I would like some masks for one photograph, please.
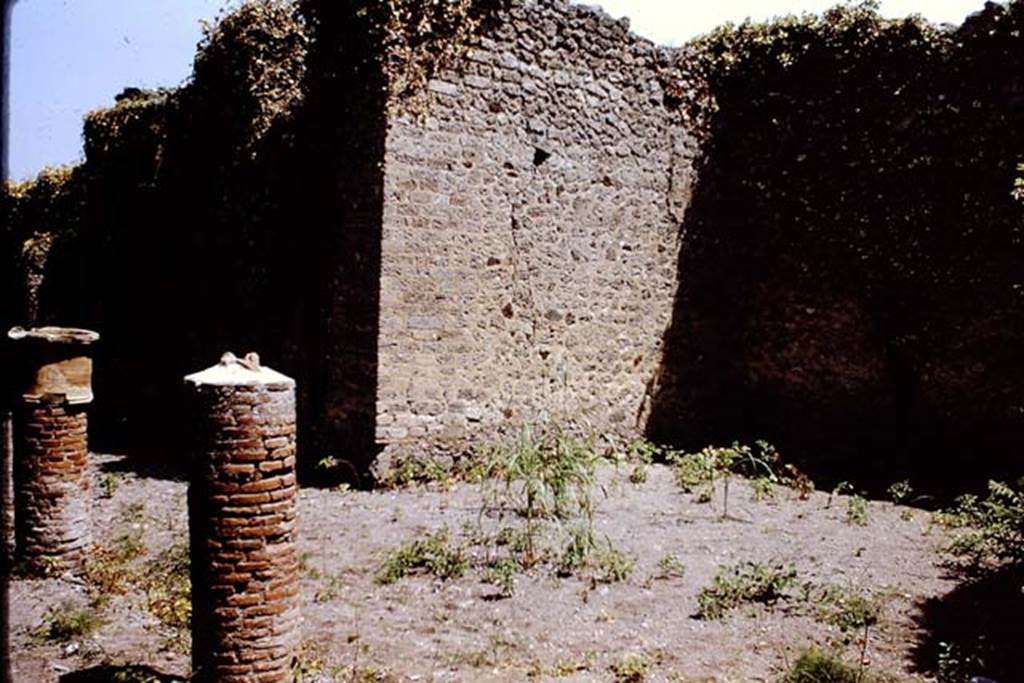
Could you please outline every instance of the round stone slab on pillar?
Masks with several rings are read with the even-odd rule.
[[[300,636],[299,569],[296,549],[295,386],[293,379],[260,365],[255,353],[240,359],[225,353],[218,365],[186,377],[194,447],[188,499],[192,570],[192,646],[193,680],[222,683],[266,683],[290,681]]]
[[[8,332],[12,348],[12,383],[9,391],[17,396],[14,412],[14,455],[13,459],[14,511],[16,558],[29,573],[40,574],[81,569],[91,540],[90,503],[86,406],[92,401],[92,363],[88,347],[100,337],[96,332],[72,328],[44,327],[27,330],[17,327]]]

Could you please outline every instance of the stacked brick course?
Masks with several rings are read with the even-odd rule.
[[[17,345],[12,355],[11,385],[6,388],[7,399],[14,401],[13,447],[12,467],[14,495],[15,559],[28,572],[35,574],[80,570],[91,542],[90,489],[88,470],[87,406],[92,400],[92,363],[86,348],[100,337],[94,331],[44,326],[29,331],[14,327],[7,335]]]
[[[196,680],[226,683],[265,683],[290,680],[300,632],[298,559],[296,554],[295,383],[290,378],[260,366],[253,353],[241,361],[226,353],[220,365],[186,377],[196,440],[189,499],[193,594],[193,669]]]
[[[19,559],[30,572],[40,573],[58,570],[74,570],[81,566],[91,539],[89,511],[89,480],[87,470],[87,416],[83,406],[73,406],[61,400],[51,404],[27,405],[23,407],[15,468],[16,492],[16,546]]]
[[[15,543],[14,503],[13,456],[14,451],[13,440],[13,420],[9,409],[2,402],[9,397],[3,396],[0,400],[0,524],[2,536],[2,548],[0,548],[0,566],[5,572],[12,562]]]

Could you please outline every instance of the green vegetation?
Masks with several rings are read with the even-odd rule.
[[[148,611],[155,616],[168,633],[163,646],[183,652],[190,646],[191,594],[190,565],[190,550],[188,542],[174,544],[161,552],[148,564],[142,582],[142,588],[145,594],[145,605]]]
[[[345,582],[337,575],[330,575],[325,578],[323,583],[314,596],[314,602],[319,603],[324,603],[332,601],[340,595],[345,586]]]
[[[110,473],[104,473],[99,476],[98,483],[101,498],[109,499],[113,497],[117,490],[119,485],[119,478],[116,474]]]
[[[847,506],[846,519],[847,523],[860,526],[866,526],[868,523],[868,503],[864,497],[855,494],[849,497]]]
[[[403,488],[415,484],[434,483],[444,490],[449,489],[455,482],[459,473],[445,467],[435,460],[429,458],[413,457],[404,459],[395,467],[391,469],[378,485],[384,488]]]
[[[547,428],[536,434],[531,430],[525,430],[516,441],[487,448],[481,452],[482,465],[481,474],[487,479],[497,480],[501,484],[491,502],[500,507],[511,506],[520,515],[528,520],[544,518],[566,519],[576,514],[588,514],[590,509],[590,492],[594,471],[599,459],[591,442],[573,435],[560,428]]]
[[[146,548],[142,540],[141,529],[121,535],[110,547],[98,545],[93,546],[89,560],[84,567],[84,579],[94,605],[98,607],[104,607],[112,595],[125,593],[140,580],[140,572],[131,562],[145,554]]]
[[[776,484],[797,489],[803,499],[813,488],[811,481],[792,465],[784,463],[778,451],[766,441],[758,440],[751,446],[734,443],[728,447],[709,446],[696,453],[666,452],[666,459],[673,467],[677,483],[685,492],[696,493],[699,502],[712,502],[716,491],[716,482],[722,482],[722,516],[728,518],[729,492],[732,475],[739,475],[753,479],[754,497],[759,500],[772,497]]]
[[[79,605],[72,601],[66,600],[48,610],[44,616],[42,623],[32,632],[35,637],[63,643],[78,639],[87,638],[106,622],[94,607]]]
[[[590,439],[582,438],[563,428],[547,426],[523,431],[515,440],[479,448],[472,462],[451,472],[432,465],[412,464],[398,467],[390,481],[395,484],[422,479],[423,474],[434,481],[451,481],[454,476],[480,482],[484,503],[476,523],[463,526],[463,540],[455,543],[446,531],[414,540],[389,554],[377,578],[378,584],[390,583],[418,570],[441,577],[458,576],[472,566],[481,569],[481,579],[498,587],[501,598],[513,595],[518,574],[546,564],[556,576],[586,575],[592,583],[625,581],[636,565],[636,558],[614,547],[608,538],[598,539],[593,530],[594,503],[590,494],[599,457]]]
[[[610,542],[603,547],[599,547],[595,563],[597,572],[594,578],[598,581],[609,583],[619,582],[627,580],[635,567],[636,561],[635,557],[611,546]]]
[[[374,581],[380,585],[391,584],[410,574],[417,572],[427,573],[443,580],[461,577],[469,566],[463,547],[452,545],[448,528],[443,528],[432,534],[426,533],[407,544],[389,552]]]
[[[615,683],[644,683],[647,679],[647,674],[650,664],[648,658],[643,654],[630,654],[609,665],[609,671],[613,674]]]
[[[523,568],[514,557],[500,557],[487,562],[483,576],[483,580],[498,587],[502,597],[511,597],[515,590],[515,577]]]
[[[913,493],[913,488],[908,480],[901,480],[888,487],[887,492],[891,500],[896,504],[904,504],[908,502]]]
[[[598,457],[590,441],[575,436],[560,428],[552,427],[538,431],[526,430],[515,441],[482,449],[477,473],[482,479],[485,502],[479,522],[483,524],[485,510],[498,513],[500,524],[509,513],[522,522],[522,530],[517,535],[517,562],[526,570],[545,560],[551,551],[543,546],[542,539],[552,526],[557,527],[572,520],[582,518],[587,530],[582,537],[578,529],[570,531],[567,546],[559,562],[560,572],[567,566],[581,566],[581,557],[588,555],[594,546],[591,531],[593,508],[591,490]]]
[[[851,667],[834,655],[815,648],[810,648],[804,652],[782,679],[782,683],[867,683],[868,679],[864,679],[864,670]]]
[[[141,501],[136,501],[121,507],[119,511],[119,515],[122,522],[126,524],[137,524],[143,522],[146,512],[145,503]]]
[[[770,500],[775,498],[775,485],[770,477],[761,476],[751,480],[752,494],[754,501],[761,501]]]
[[[655,579],[661,579],[680,578],[685,575],[686,567],[674,554],[667,554],[660,558],[657,564],[657,572],[650,578]]]
[[[446,2],[425,2],[421,0],[360,0],[354,3],[354,16],[348,20],[365,24],[363,30],[383,47],[382,67],[388,79],[392,107],[418,116],[425,111],[425,86],[438,71],[450,64],[466,51],[469,41],[489,14],[507,3],[502,0],[450,0]],[[302,3],[312,9],[315,18],[317,5],[309,0]]]
[[[629,481],[638,486],[646,482],[648,477],[646,465],[642,463],[637,463],[632,469],[629,475]]]
[[[979,653],[982,648],[977,644],[973,647],[966,647],[958,643],[940,642],[937,660],[937,672],[940,681],[951,683],[965,683],[971,680],[974,674],[985,669],[985,664]]]
[[[840,596],[830,605],[826,609],[824,620],[831,624],[836,626],[844,633],[870,628],[878,623],[882,614],[882,606],[878,601],[859,595],[850,595],[846,596]]]
[[[771,605],[787,596],[787,591],[796,584],[797,572],[793,565],[785,566],[779,564],[767,565],[751,562],[747,562],[722,569],[715,578],[712,585],[701,590],[698,596],[698,609],[695,615],[697,619],[717,619],[722,617],[729,611],[745,604],[756,603]]]
[[[565,577],[572,575],[588,566],[592,555],[595,553],[597,545],[592,530],[588,527],[578,527],[570,531],[568,542],[555,564],[555,571],[557,575]]]
[[[581,656],[568,656],[560,659],[550,666],[545,666],[537,661],[526,674],[530,679],[544,677],[561,678],[571,676],[577,673],[590,670],[595,653],[588,652]]]
[[[108,672],[110,683],[176,683],[181,680],[178,676],[162,674],[146,666],[132,665],[112,665]]]
[[[1006,563],[1019,565],[1024,563],[1024,493],[1019,489],[1000,482],[989,481],[987,496],[983,499],[970,494],[958,498],[954,508],[939,515],[939,521],[950,526],[967,528],[956,538],[949,550],[954,554],[969,561],[977,570]]]

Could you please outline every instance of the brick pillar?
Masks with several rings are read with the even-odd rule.
[[[0,397],[0,535],[0,544],[0,566],[4,575],[8,572],[14,560],[15,536],[14,511],[14,481],[13,468],[14,456],[12,415],[7,403],[9,397],[6,393]]]
[[[87,547],[91,544],[89,479],[87,469],[87,417],[83,406],[72,406],[61,396],[46,404],[25,404],[19,414],[20,427],[14,477],[17,483],[15,495],[16,550],[18,559],[29,572],[35,574],[79,569],[84,561]]]
[[[220,364],[185,378],[194,439],[189,495],[192,577],[192,659],[194,680],[224,683],[267,683],[292,680],[292,669],[300,636],[299,573],[296,549],[295,381],[260,364],[254,353],[241,360],[225,353]]]
[[[92,331],[53,327],[30,329],[13,328],[8,335],[14,343],[12,392],[21,395],[14,410],[13,484],[14,493],[15,558],[30,574],[41,574],[54,571],[75,571],[81,568],[91,541],[90,504],[86,407],[92,400],[91,382],[92,364],[86,348],[100,336]]]

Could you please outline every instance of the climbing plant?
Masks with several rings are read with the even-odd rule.
[[[509,4],[509,0],[449,0],[441,3],[436,0],[349,0],[330,6],[315,0],[299,0],[300,9],[311,22],[320,26],[341,21],[355,25],[375,48],[362,58],[377,62],[385,75],[389,107],[393,111],[404,111],[422,114],[426,104],[425,85],[444,68],[452,65],[465,53],[473,37],[496,12]]]

